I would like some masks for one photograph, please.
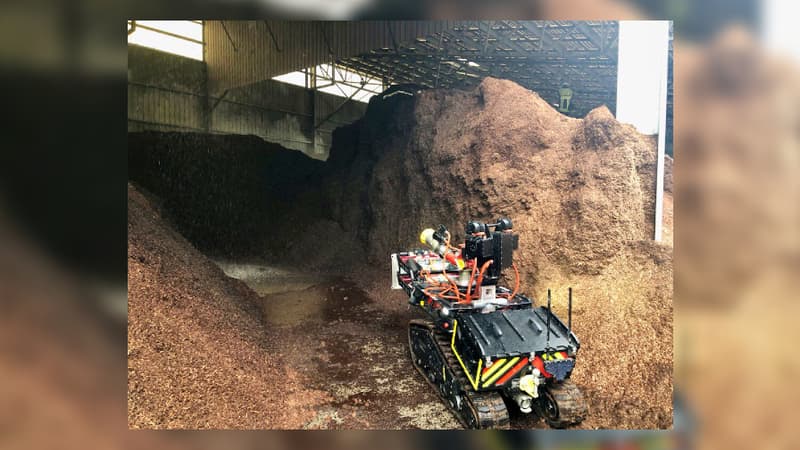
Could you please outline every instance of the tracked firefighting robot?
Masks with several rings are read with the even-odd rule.
[[[587,407],[581,392],[570,379],[581,343],[571,329],[572,289],[569,290],[567,325],[552,312],[550,290],[547,295],[547,306],[535,306],[531,298],[519,293],[520,277],[512,255],[518,247],[519,236],[514,233],[511,219],[501,218],[494,223],[470,222],[466,225],[465,242],[457,247],[450,244],[450,232],[442,225],[437,229],[425,229],[419,237],[426,248],[392,254],[392,288],[405,290],[411,304],[423,310],[429,317],[409,322],[409,345],[413,363],[461,423],[468,428],[509,428],[508,404],[524,413],[537,413],[552,427],[562,428],[581,422],[587,414]],[[505,271],[514,274],[514,287],[510,288],[498,284]]]

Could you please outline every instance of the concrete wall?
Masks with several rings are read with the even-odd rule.
[[[169,54],[130,44],[128,54],[128,131],[156,130],[163,131],[207,131],[206,106],[206,68],[203,62]]]
[[[361,117],[366,109],[366,104],[352,101],[345,103],[345,98],[317,92],[280,82],[269,80],[239,88],[231,89],[215,107],[212,100],[210,119],[210,128],[213,133],[255,134],[269,141],[278,143],[285,147],[302,151],[315,158],[327,158],[330,145],[332,131],[339,126],[350,123]],[[319,124],[343,103],[343,107],[326,121]]]
[[[361,117],[366,109],[366,104],[352,101],[344,103],[345,98],[312,91],[296,86],[269,80],[230,90],[224,94],[208,97],[206,65],[202,62],[134,45],[128,45],[128,130],[191,131],[231,134],[251,134],[292,149],[299,150],[317,159],[326,159],[329,151],[332,131],[339,126],[350,123]],[[342,108],[323,123],[319,123],[343,104]]]

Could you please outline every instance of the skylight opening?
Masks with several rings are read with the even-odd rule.
[[[273,77],[274,80],[307,88],[314,87],[309,84],[313,78],[312,73],[316,74],[316,87],[318,91],[341,97],[350,98],[355,101],[368,102],[371,97],[382,92],[385,89],[381,80],[337,65],[327,64],[321,64],[314,67]]]
[[[128,43],[142,46],[198,60],[203,62],[203,21],[181,20],[128,20]]]

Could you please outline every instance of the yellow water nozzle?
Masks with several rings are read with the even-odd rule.
[[[434,248],[438,246],[438,242],[433,238],[434,230],[430,228],[427,228],[422,231],[420,235],[420,242]]]

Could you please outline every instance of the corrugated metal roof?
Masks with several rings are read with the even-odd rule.
[[[226,89],[251,83],[319,64],[357,55],[374,49],[393,48],[395,44],[430,35],[453,25],[449,21],[407,21],[311,22],[265,20],[261,21],[205,21],[206,61],[208,66],[210,86],[216,93]]]
[[[469,88],[487,76],[511,79],[554,102],[558,102],[558,90],[564,82],[570,85],[576,95],[572,103],[578,108],[573,114],[580,115],[601,104],[607,104],[613,111],[616,95],[618,24],[614,21],[413,21],[301,22],[269,21],[207,21],[205,29],[209,87],[212,94],[319,64],[332,62],[392,83],[412,82],[430,87]]]

